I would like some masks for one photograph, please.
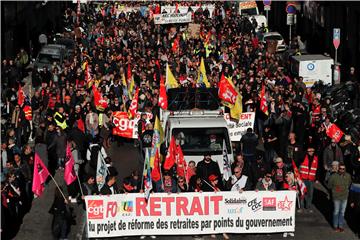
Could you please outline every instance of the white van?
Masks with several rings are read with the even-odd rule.
[[[332,65],[334,64],[334,60],[330,57],[322,55],[314,54],[305,55],[295,56],[291,57],[291,71],[294,75],[303,77],[303,81],[307,87],[313,87],[314,83],[320,80],[325,84],[332,85]]]
[[[254,0],[250,1],[240,1],[239,4],[239,14],[242,15],[251,15],[249,16],[255,15],[259,15],[259,12],[256,1]]]
[[[180,143],[186,162],[193,161],[197,163],[203,159],[205,153],[210,153],[213,160],[219,163],[220,172],[223,172],[223,146],[224,142],[228,154],[228,158],[231,164],[233,160],[233,155],[232,148],[226,121],[221,110],[212,111],[208,110],[187,110],[179,112],[164,112],[163,117],[165,128],[165,136],[166,146],[169,146],[169,143],[172,136]]]

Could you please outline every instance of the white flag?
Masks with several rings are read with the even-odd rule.
[[[102,155],[101,150],[100,150],[98,154],[97,168],[96,175],[96,180],[98,187],[99,192],[101,189],[105,184],[106,178],[108,174],[107,169],[107,167]]]
[[[226,182],[229,179],[232,174],[231,175],[231,171],[230,162],[228,158],[228,154],[226,146],[225,139],[223,141],[223,178]]]

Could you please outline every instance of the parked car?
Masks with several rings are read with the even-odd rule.
[[[40,51],[38,55],[34,64],[34,68],[35,72],[36,70],[40,71],[45,67],[46,67],[50,70],[55,61],[57,64],[57,66],[61,66],[65,58],[66,54],[66,48],[64,45],[52,44],[48,44],[50,45],[45,45]]]
[[[277,46],[276,51],[278,52],[282,52],[286,50],[287,48],[286,44],[285,43],[284,39],[280,33],[276,32],[267,32],[269,33],[264,33],[263,36],[262,41],[265,42],[273,40],[277,41]]]

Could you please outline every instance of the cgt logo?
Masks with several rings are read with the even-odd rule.
[[[104,213],[103,200],[89,200],[87,206],[88,219],[103,219],[104,217]]]

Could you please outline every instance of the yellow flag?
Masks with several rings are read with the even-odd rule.
[[[198,78],[197,83],[199,84],[203,83],[206,87],[206,88],[210,88],[210,84],[208,80],[206,75],[206,71],[205,67],[204,60],[205,59],[201,58],[200,69],[200,74],[198,74]]]
[[[150,157],[150,167],[154,168],[154,166],[155,155],[158,148],[160,152],[160,144],[163,142],[164,136],[163,130],[159,119],[156,115],[156,117],[154,125],[154,130],[153,135],[151,152]]]
[[[125,78],[125,74],[122,74],[122,85],[125,87],[127,87],[127,82]]]
[[[232,77],[226,78],[228,81],[234,88],[238,94],[236,100],[235,104],[231,107],[230,108],[230,114],[231,118],[238,119],[240,119],[240,116],[242,112],[242,97],[241,95],[234,84],[232,80]]]
[[[172,73],[168,64],[167,63],[166,70],[166,79],[165,86],[168,88],[178,88],[179,86],[178,82],[177,81]]]
[[[130,86],[129,84],[128,89],[129,99],[132,100],[133,94],[135,88],[135,84],[134,79],[132,76],[130,83]]]
[[[238,93],[235,104],[230,110],[230,114],[231,118],[238,119],[240,119],[240,115],[242,112],[242,98],[241,94],[237,91]]]

